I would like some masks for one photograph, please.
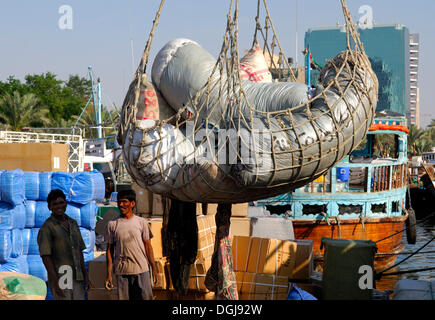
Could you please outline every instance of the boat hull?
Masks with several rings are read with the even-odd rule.
[[[395,263],[397,256],[404,248],[402,242],[403,232],[396,233],[403,230],[407,215],[380,218],[376,217],[365,218],[363,225],[360,219],[356,218],[352,219],[340,219],[338,223],[336,219],[329,219],[329,225],[325,220],[307,219],[296,219],[292,221],[295,237],[297,239],[309,239],[313,240],[314,267],[316,271],[322,271],[323,267],[323,253],[324,249],[321,250],[321,239],[324,237],[340,239],[369,240],[377,242],[377,250],[374,263],[375,271],[379,272],[391,266]],[[384,240],[381,240],[393,234],[396,234]]]

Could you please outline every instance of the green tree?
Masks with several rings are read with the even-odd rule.
[[[15,131],[21,131],[24,127],[39,126],[48,123],[47,110],[40,107],[38,98],[33,93],[29,93],[22,96],[17,90],[13,94],[7,93],[3,94],[0,98],[0,121],[2,121],[6,128]]]
[[[29,88],[30,92],[33,92],[40,100],[42,105],[46,107],[49,111],[49,118],[55,123],[61,121],[62,118],[67,121],[71,120],[73,115],[79,115],[83,107],[85,106],[91,91],[89,81],[76,75],[70,75],[68,80],[65,82],[61,80],[57,79],[56,75],[48,71],[47,73],[38,75],[36,74],[25,76],[26,84]]]
[[[409,127],[408,140],[408,157],[419,155],[419,147],[418,142],[421,138],[424,133],[424,130],[420,129],[419,129],[414,125],[413,124]]]
[[[72,90],[73,94],[86,100],[90,97],[91,93],[91,81],[87,79],[79,77],[79,75],[69,75],[69,79],[65,83],[65,87],[69,88]]]
[[[87,108],[83,113],[80,118],[77,116],[72,116],[77,122],[77,126],[85,130],[85,137],[90,139],[91,138],[98,138],[97,129],[97,122],[95,118],[93,106],[92,104],[89,104]],[[118,121],[119,117],[119,111],[115,106],[114,109],[109,110],[106,108],[102,107],[102,117],[101,115],[102,126],[106,128],[103,129],[103,138],[111,135],[115,135],[116,131],[115,127]]]
[[[20,80],[14,78],[14,76],[9,76],[7,80],[4,82],[0,81],[0,96],[2,96],[7,93],[12,94],[16,91],[20,93],[22,96],[30,92],[30,90],[28,86],[20,81]]]

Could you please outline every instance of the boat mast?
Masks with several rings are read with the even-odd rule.
[[[101,117],[101,87],[100,80],[98,77],[97,84],[97,93],[98,103],[96,103],[94,87],[93,80],[92,71],[92,67],[90,66],[88,67],[89,73],[89,75],[91,83],[93,104],[94,106],[94,112],[95,118],[97,125],[97,130],[98,138],[102,138]]]

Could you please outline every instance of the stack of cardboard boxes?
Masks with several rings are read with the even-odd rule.
[[[0,143],[0,168],[3,170],[13,170],[18,168],[24,171],[68,171],[68,163],[69,145],[65,144],[49,143]]]
[[[140,187],[136,182],[132,183],[132,188],[136,194],[136,204],[135,209],[137,215],[145,217],[153,216],[154,217],[159,216],[163,216],[164,209],[165,203],[165,198],[158,194],[152,193],[147,189]]]
[[[206,273],[211,265],[211,258],[213,253],[216,230],[214,216],[210,215],[197,216],[198,232],[198,252],[195,263],[191,267],[190,276],[188,285],[189,293],[184,299],[190,299],[205,300],[214,298],[214,293],[209,292],[204,284]],[[153,293],[156,300],[164,300],[179,299],[176,294],[171,283],[170,272],[170,265],[168,259],[163,256],[162,235],[162,231],[163,219],[154,217],[148,219],[153,236],[151,242],[157,267],[157,283],[153,285]],[[117,299],[116,282],[114,289],[109,292],[104,287],[105,279],[107,271],[105,254],[89,262],[89,275],[94,288],[88,293],[88,300],[108,300]]]
[[[236,276],[240,299],[280,300],[285,299],[288,292],[289,285],[289,281],[308,281],[311,275],[312,269],[312,240],[283,240],[242,236],[234,236],[232,244],[233,262],[233,266]]]
[[[230,233],[232,240],[233,265],[240,299],[279,300],[286,299],[289,287],[289,281],[300,282],[307,282],[310,278],[312,271],[313,248],[311,240],[283,240],[255,237],[251,237],[251,220],[248,216],[248,203],[232,205],[232,212]],[[176,294],[171,282],[169,260],[163,256],[162,239],[162,232],[163,220],[161,216],[152,214],[148,219],[153,235],[151,242],[158,271],[158,281],[152,289],[156,300],[188,299],[193,300],[207,300],[215,298],[214,293],[209,291],[204,284],[206,275],[211,265],[211,260],[214,248],[216,231],[215,218],[217,204],[203,204],[197,203],[198,251],[195,263],[191,265],[187,296],[181,297]],[[111,299],[116,298],[116,290],[105,293],[104,280],[106,273],[105,255],[89,263],[91,281],[99,288],[91,290],[88,299]]]

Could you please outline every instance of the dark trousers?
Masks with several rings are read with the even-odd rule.
[[[152,287],[151,288],[150,272],[144,272],[144,273],[133,275],[116,275],[118,292],[118,296],[119,300],[153,300]]]

